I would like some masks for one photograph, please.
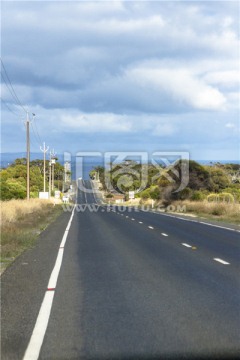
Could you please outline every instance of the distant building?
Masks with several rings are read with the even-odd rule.
[[[116,203],[120,203],[125,201],[125,195],[117,192],[116,191],[112,191],[111,193],[112,197],[111,200],[115,201]]]

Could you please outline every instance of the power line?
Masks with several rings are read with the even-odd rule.
[[[8,75],[5,67],[1,57],[0,57],[3,70],[4,70],[5,76],[3,75],[2,71],[1,74],[3,79],[12,96],[15,100],[16,101],[17,101],[20,106],[25,112],[26,114],[27,112],[27,111],[22,104],[19,99],[13,87],[10,79]],[[6,76],[7,79],[10,85],[10,88],[6,81],[5,77]]]
[[[30,123],[34,137],[34,139],[36,143],[38,146],[39,147],[41,143],[41,139],[37,136],[32,123],[31,121]]]
[[[36,133],[40,143],[42,143],[42,141],[38,131],[37,124],[35,121],[35,114],[33,114],[33,123],[35,126]]]
[[[39,142],[33,130],[34,137],[30,137],[30,131],[29,134],[29,142],[31,146],[31,148],[35,148],[34,149],[39,147]],[[27,129],[27,125],[26,121],[23,121],[23,125],[26,132]],[[29,131],[31,126],[32,128],[32,121],[28,120],[29,124]]]
[[[31,114],[33,115],[33,118],[31,122],[30,122],[32,130],[33,133],[37,144],[38,144],[39,147],[42,142],[41,138],[38,131],[36,123],[34,120],[35,120],[35,114]],[[35,125],[35,130],[33,125],[33,124]]]
[[[3,98],[1,97],[0,97],[2,102],[8,110],[16,116],[19,117],[19,114],[18,114],[10,108]]]
[[[6,86],[9,91],[9,92],[12,97],[14,102],[17,103],[15,102],[19,103],[18,102],[11,88],[7,82],[5,78],[3,73],[2,72],[1,70],[1,77],[4,82]]]
[[[39,141],[37,137],[33,127],[32,122],[30,122],[31,127],[35,138],[35,140],[38,146],[40,145]]]

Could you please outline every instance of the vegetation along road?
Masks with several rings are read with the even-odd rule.
[[[166,359],[197,358],[206,359],[237,358],[240,348],[240,295],[239,278],[240,232],[233,229],[223,228],[181,219],[166,215],[147,212],[124,210],[120,207],[107,207],[101,203],[96,194],[79,189],[76,205],[72,212],[65,212],[41,234],[36,247],[24,253],[14,263],[2,276],[2,359],[82,359],[161,358]],[[81,180],[80,184],[91,190],[92,182]],[[88,204],[83,212],[78,204]]]

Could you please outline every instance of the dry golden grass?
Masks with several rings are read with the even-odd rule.
[[[177,207],[178,205],[185,206],[186,210],[186,213],[192,213],[204,217],[212,218],[212,219],[235,223],[236,224],[240,224],[240,203],[214,202],[208,202],[207,200],[201,201],[190,201],[186,200],[184,201],[177,201],[172,204]]]
[[[26,249],[32,246],[39,233],[46,228],[48,224],[54,220],[62,211],[62,206],[54,206],[53,202],[49,200],[31,199],[29,201],[25,200],[13,200],[0,202],[1,208],[1,259],[2,269],[11,262]]]
[[[18,200],[2,201],[0,202],[1,210],[1,225],[4,226],[11,223],[12,224],[17,222],[23,217],[33,213],[45,212],[43,211],[52,204],[51,201],[47,200],[33,199],[28,200],[30,201],[24,200]]]

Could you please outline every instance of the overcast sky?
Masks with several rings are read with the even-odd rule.
[[[2,59],[13,87],[22,105],[36,115],[31,136],[32,151],[39,152],[38,137],[58,153],[85,151],[189,151],[192,159],[239,159],[239,151],[239,1],[222,1],[99,1],[95,2],[85,1],[66,2],[60,1],[2,1]],[[3,81],[2,86],[2,152],[20,152],[25,150],[24,111],[17,104]]]

